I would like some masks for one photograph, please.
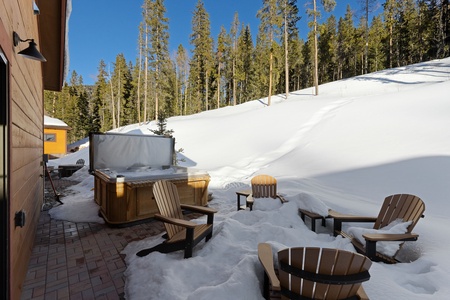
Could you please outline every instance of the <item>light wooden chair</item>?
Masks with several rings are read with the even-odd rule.
[[[253,177],[251,181],[252,190],[251,194],[247,196],[246,201],[246,207],[248,207],[252,210],[255,198],[271,198],[275,199],[278,198],[282,203],[287,202],[281,195],[277,194],[277,180],[273,177],[269,175],[258,175]]]
[[[368,258],[360,254],[337,249],[301,247],[284,249],[278,252],[278,276],[274,267],[272,250],[270,245],[266,243],[260,243],[258,246],[258,257],[265,271],[264,278],[264,298],[269,300],[271,296],[278,296],[277,293],[281,293],[281,299],[369,299],[362,286],[362,282],[369,280],[370,276],[368,271],[372,263]]]
[[[163,180],[155,183],[153,187],[153,192],[159,212],[159,214],[155,214],[155,218],[160,220],[164,223],[167,234],[167,239],[162,243],[152,248],[145,249],[138,252],[137,255],[141,257],[149,254],[154,251],[165,253],[176,251],[184,249],[184,258],[188,258],[192,256],[193,247],[206,237],[206,242],[212,237],[213,229],[213,223],[214,215],[217,211],[207,207],[180,204],[179,196],[176,185],[168,181]],[[198,224],[184,219],[182,209],[207,215],[207,224]]]
[[[332,210],[329,211],[329,217],[334,218],[334,236],[340,235],[351,240],[357,251],[364,254],[374,261],[382,261],[388,263],[395,263],[399,261],[395,258],[400,250],[405,241],[416,241],[419,235],[411,232],[419,220],[423,215],[425,208],[424,202],[417,196],[406,194],[395,194],[385,198],[384,202],[377,217],[370,217],[342,214]],[[374,222],[373,229],[381,229],[394,221],[399,219],[403,222],[411,222],[405,233],[401,234],[379,233],[363,234],[366,244],[364,245],[355,238],[342,230],[342,223],[351,222]],[[388,256],[376,250],[377,243],[382,241],[394,241],[401,242],[398,251],[392,256]]]

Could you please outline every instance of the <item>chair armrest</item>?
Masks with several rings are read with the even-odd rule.
[[[330,209],[329,212],[329,216],[332,218],[340,220],[343,222],[375,222],[377,219],[377,217],[362,216],[346,214],[343,214]]]
[[[285,203],[289,202],[289,201],[285,199],[282,195],[277,194],[277,196],[281,202],[281,203]]]
[[[181,204],[181,208],[187,210],[196,212],[206,214],[212,214],[217,213],[217,210],[208,207],[198,206],[193,205]]]
[[[355,215],[343,214],[340,213],[330,209],[329,212],[329,217],[333,218],[334,228],[333,229],[334,236],[336,236],[340,234],[342,230],[342,223],[347,222],[372,222],[374,223],[377,219],[377,217],[359,216]]]
[[[407,233],[403,234],[363,234],[364,239],[366,240],[375,242],[380,241],[416,241],[419,236],[418,234],[412,233]]]
[[[362,284],[357,291],[356,295],[359,299],[360,300],[369,300],[369,298],[364,289],[363,288]]]
[[[280,282],[276,274],[274,269],[273,256],[272,250],[270,244],[265,243],[261,243],[259,244],[258,245],[258,257],[265,271],[265,272],[269,279],[273,290],[280,290]]]
[[[154,216],[155,218],[167,223],[180,226],[187,228],[194,228],[199,225],[198,224],[191,221],[189,221],[181,219],[172,218],[160,215],[161,214],[155,214]]]

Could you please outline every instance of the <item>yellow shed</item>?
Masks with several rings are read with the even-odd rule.
[[[58,156],[65,155],[67,151],[67,131],[71,129],[67,124],[60,120],[55,118],[52,118],[48,116],[44,116],[44,154],[50,154],[48,155]]]

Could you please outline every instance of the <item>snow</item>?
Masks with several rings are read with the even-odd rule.
[[[44,116],[44,125],[47,126],[65,127],[68,127],[68,125],[64,122],[61,120],[47,116]]]
[[[212,178],[209,189],[213,196],[210,206],[217,209],[213,239],[195,246],[193,258],[183,259],[183,251],[166,254],[156,252],[142,258],[133,255],[138,251],[161,242],[161,236],[131,243],[126,248],[126,299],[262,299],[263,271],[257,257],[257,246],[261,241],[270,243],[274,251],[293,246],[313,246],[354,250],[348,240],[332,236],[330,219],[327,228],[317,226],[318,233],[312,232],[300,219],[297,208],[308,207],[321,212],[329,208],[345,213],[376,216],[386,196],[399,193],[415,194],[423,199],[426,205],[425,218],[420,220],[414,230],[420,236],[418,241],[406,243],[400,252],[401,263],[394,265],[374,263],[370,269],[371,279],[362,285],[371,299],[448,299],[450,274],[450,239],[444,232],[449,229],[450,193],[450,58],[378,72],[322,85],[319,96],[312,96],[312,88],[291,93],[287,100],[284,95],[272,96],[272,106],[266,106],[267,99],[260,99],[243,104],[188,116],[169,118],[167,127],[174,130],[176,149],[183,148],[183,152],[178,154],[182,166],[206,170]],[[93,180],[85,167],[74,174],[81,183],[73,188],[70,196],[61,199],[65,204],[50,210],[51,217],[82,221],[100,222],[93,199]],[[257,174],[270,174],[278,180],[278,191],[290,202],[283,204],[270,199],[256,199],[253,211],[236,211],[236,191],[250,188],[250,179]],[[157,125],[151,122],[144,125],[130,125],[114,131],[148,135]],[[50,164],[73,163],[82,156],[88,165],[88,147]]]

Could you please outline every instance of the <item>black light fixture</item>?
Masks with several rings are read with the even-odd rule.
[[[13,32],[13,40],[14,46],[18,46],[20,42],[29,42],[29,47],[19,52],[18,53],[18,54],[30,59],[37,60],[42,62],[46,62],[47,61],[43,55],[38,51],[36,47],[37,45],[34,41],[34,39],[30,39],[22,40],[16,32]]]
[[[39,7],[36,5],[35,0],[33,0],[33,11],[34,15],[39,15],[40,13]]]

